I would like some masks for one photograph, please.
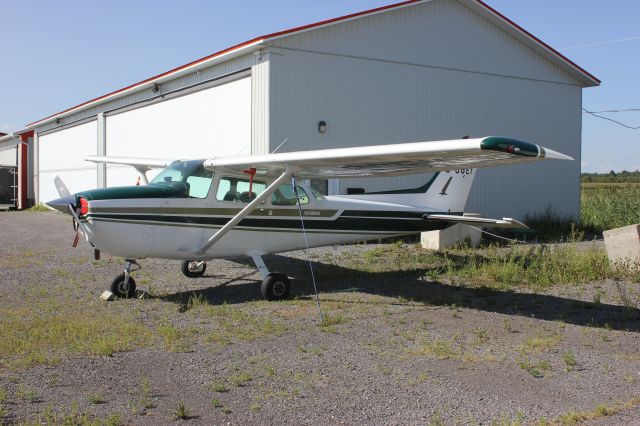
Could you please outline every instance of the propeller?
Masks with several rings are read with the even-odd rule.
[[[77,208],[75,205],[75,197],[72,196],[68,188],[60,176],[55,176],[54,180],[54,184],[60,197],[59,199],[48,202],[47,204],[51,207],[64,213],[70,214],[71,209],[75,210],[76,216],[78,213]],[[72,215],[72,224],[75,235],[72,245],[75,249],[80,240],[79,225],[75,216]]]

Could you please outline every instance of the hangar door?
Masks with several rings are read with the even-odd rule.
[[[53,182],[56,175],[60,176],[72,194],[73,193],[97,187],[97,170],[95,164],[84,161],[85,156],[96,155],[97,139],[97,127],[96,120],[88,123],[46,134],[38,135],[39,177],[38,181],[39,191],[39,202],[46,202],[60,197]]]
[[[167,159],[191,159],[244,154],[250,154],[251,138],[251,76],[245,76],[235,80],[124,112],[106,115],[106,155],[113,156],[141,157]],[[107,186],[134,185],[139,175],[133,168],[127,166],[107,165]],[[156,175],[151,170],[149,177]]]

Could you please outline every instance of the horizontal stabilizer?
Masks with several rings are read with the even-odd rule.
[[[171,164],[173,160],[131,157],[101,156],[96,156],[92,155],[85,157],[85,160],[90,162],[99,163],[115,164],[128,165],[140,170],[146,171],[157,168],[164,168]]]
[[[448,215],[446,214],[427,214],[423,216],[423,219],[433,221],[440,221],[445,222],[466,224],[471,226],[475,226],[497,228],[521,228],[526,229],[529,227],[518,220],[510,218],[496,219],[487,218],[472,216]]]

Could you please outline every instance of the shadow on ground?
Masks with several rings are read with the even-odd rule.
[[[423,279],[430,269],[382,272],[366,272],[335,265],[312,262],[319,293],[359,292],[388,297],[394,297],[431,306],[452,306],[553,321],[560,321],[581,326],[606,327],[617,330],[640,331],[640,312],[637,308],[576,300],[552,295],[531,294],[499,290],[483,287],[473,288],[457,286]],[[179,304],[182,311],[186,310],[189,299],[193,296],[201,297],[211,305],[232,304],[261,300],[260,282],[250,278],[254,276],[254,272],[220,282],[222,283],[212,287],[160,296],[157,298]],[[286,272],[292,279],[292,298],[309,299],[314,294],[307,261],[276,255],[264,257],[271,271]],[[361,301],[351,303],[381,303]],[[247,266],[253,268],[253,264],[248,260]]]

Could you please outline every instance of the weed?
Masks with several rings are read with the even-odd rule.
[[[189,414],[187,409],[183,401],[179,402],[175,410],[174,408],[173,415],[174,419],[179,420],[186,420],[189,418]]]
[[[564,353],[563,357],[563,361],[564,361],[568,371],[569,371],[573,370],[576,366],[577,365],[577,361],[574,354],[570,351],[568,351]]]
[[[41,203],[40,203],[33,206],[26,210],[26,211],[31,212],[47,212],[51,211],[45,204]]]
[[[229,391],[228,390],[223,382],[217,381],[219,382],[215,382],[211,385],[211,389],[215,392],[222,393]]]
[[[253,413],[254,412],[260,411],[262,407],[261,404],[257,403],[253,403],[250,405],[250,409]]]
[[[7,411],[6,407],[2,404],[0,404],[0,421],[7,415]]]
[[[218,399],[214,398],[212,398],[211,403],[212,407],[215,408],[219,408],[223,406],[223,405]]]
[[[225,414],[228,414],[232,412],[232,410],[226,406],[222,406],[224,407],[221,407],[221,411]]]
[[[539,378],[545,377],[543,371],[550,370],[550,364],[546,361],[541,361],[537,363],[532,362],[527,360],[519,360],[518,364],[520,368],[526,371],[534,377]]]
[[[91,403],[97,405],[106,403],[106,401],[104,397],[101,393],[97,393],[95,394],[91,394],[87,396],[87,400]]]
[[[446,424],[441,414],[437,411],[431,416],[431,417],[429,421],[429,426],[443,426]]]
[[[473,330],[473,332],[477,344],[480,344],[484,343],[489,340],[488,334],[487,330],[486,330],[482,328],[477,328]]]
[[[7,392],[5,388],[0,387],[0,404],[3,404],[5,401],[6,403],[7,393]]]
[[[425,340],[420,343],[418,347],[409,350],[410,353],[416,355],[422,355],[433,356],[439,359],[459,358],[461,354],[453,349],[454,338],[447,340],[438,339],[432,340]]]
[[[253,379],[248,373],[244,372],[237,372],[228,377],[228,381],[232,384],[238,387],[242,387],[243,386],[250,381],[254,380]]]
[[[525,343],[519,347],[520,353],[524,355],[535,353],[539,353],[549,351],[555,348],[559,344],[561,339],[560,335],[556,334],[553,334],[548,336],[542,337],[544,336],[529,337]]]
[[[141,403],[144,408],[147,409],[155,408],[155,404],[153,403],[152,398],[151,388],[149,380],[146,377],[142,379],[141,386]]]

